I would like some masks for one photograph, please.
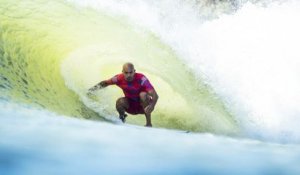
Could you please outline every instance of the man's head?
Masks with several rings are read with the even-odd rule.
[[[134,65],[131,63],[125,63],[123,66],[122,73],[124,74],[125,80],[130,82],[133,81],[135,73]]]

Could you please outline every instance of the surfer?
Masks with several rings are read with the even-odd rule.
[[[116,108],[119,114],[119,117],[124,123],[127,116],[126,112],[133,115],[140,114],[145,114],[146,120],[146,127],[152,127],[151,118],[151,114],[155,107],[156,103],[158,99],[158,96],[154,88],[151,84],[149,80],[144,75],[140,73],[136,73],[133,63],[125,63],[123,66],[122,73],[116,75],[110,79],[102,81],[97,84],[88,90],[92,92],[99,89],[104,88],[110,85],[116,85],[122,89],[125,96],[120,98],[116,101]]]

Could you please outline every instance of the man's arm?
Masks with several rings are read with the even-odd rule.
[[[109,84],[107,80],[106,80],[99,82],[99,83],[92,87],[87,91],[92,92],[93,92],[93,91],[107,87]]]
[[[115,76],[110,79],[99,82],[99,83],[92,87],[88,90],[89,92],[90,93],[96,90],[104,88],[110,85],[117,84],[118,80],[118,75]]]
[[[155,90],[156,89],[153,89],[148,91],[148,95],[150,95],[152,99],[151,100],[150,104],[146,107],[145,108],[145,112],[147,113],[151,113],[154,109],[156,104],[159,97]]]

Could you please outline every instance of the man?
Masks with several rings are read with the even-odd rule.
[[[147,78],[143,74],[135,72],[134,65],[131,63],[125,63],[123,66],[122,73],[117,75],[110,79],[102,81],[89,89],[89,93],[98,89],[104,88],[110,85],[117,85],[122,89],[125,96],[120,98],[116,102],[116,108],[119,114],[119,117],[124,123],[127,116],[126,112],[134,115],[139,114],[145,114],[146,118],[146,127],[152,127],[151,118],[151,114],[155,107],[156,103],[158,99],[158,96],[155,90]]]

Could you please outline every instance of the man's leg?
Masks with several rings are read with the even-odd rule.
[[[129,107],[129,104],[127,99],[124,97],[119,98],[116,102],[116,108],[119,114],[119,118],[123,121],[121,122],[125,122],[125,119],[127,115],[125,113],[126,109],[130,108]]]
[[[140,98],[142,107],[145,109],[145,107],[147,107],[150,103],[151,98],[146,92],[142,92],[139,94]],[[152,127],[151,118],[151,111],[150,113],[146,113],[145,111],[146,121],[146,125],[144,126],[151,127]]]

